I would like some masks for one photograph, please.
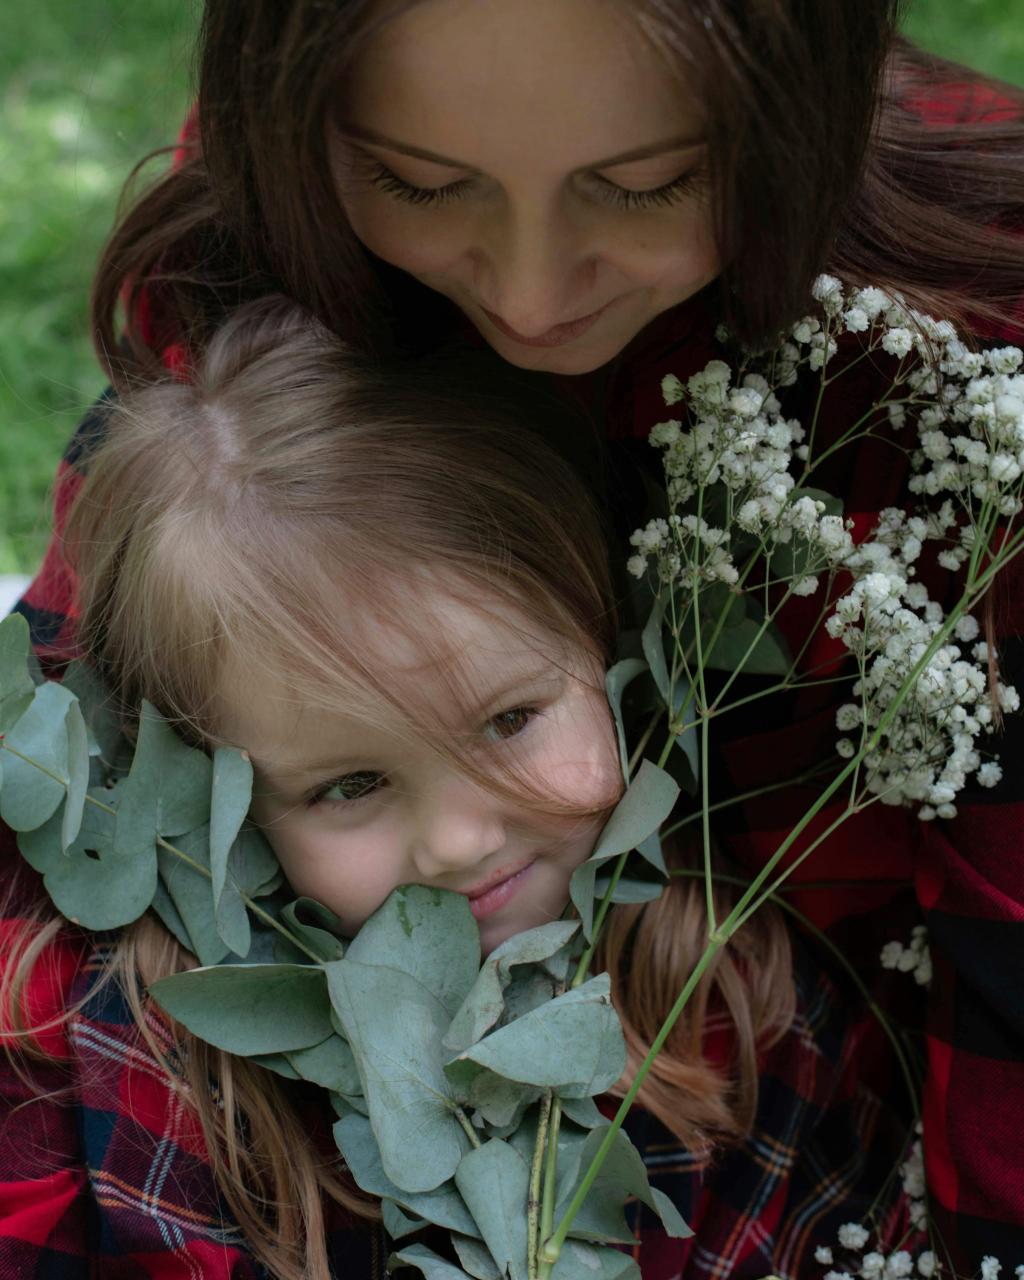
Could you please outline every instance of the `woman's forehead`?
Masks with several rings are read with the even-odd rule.
[[[644,38],[629,3],[624,0],[421,0],[383,21],[346,75],[346,99],[342,106],[342,120],[491,174],[526,160],[551,173],[599,167],[618,155],[660,143],[699,139],[701,124],[696,106],[687,100],[669,64]],[[393,3],[380,5],[381,16],[396,8]]]

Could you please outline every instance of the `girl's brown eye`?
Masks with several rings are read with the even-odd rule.
[[[509,739],[522,732],[537,713],[535,708],[529,707],[516,707],[501,712],[490,720],[485,728],[485,735],[491,739],[497,741]]]
[[[344,803],[357,801],[367,797],[377,791],[386,784],[386,776],[376,771],[364,770],[350,773],[327,784],[318,790],[310,801],[312,805],[326,800]]]

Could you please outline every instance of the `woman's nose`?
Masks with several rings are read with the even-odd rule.
[[[525,337],[536,337],[565,322],[579,319],[598,307],[593,291],[597,260],[586,239],[583,228],[550,210],[509,214],[497,224],[483,246],[474,251],[477,292],[483,305],[509,327]]]
[[[449,776],[426,797],[418,808],[413,836],[412,860],[418,873],[426,879],[435,879],[446,876],[460,881],[451,887],[470,888],[473,869],[501,850],[506,842],[506,829],[498,797],[490,795],[464,777]]]

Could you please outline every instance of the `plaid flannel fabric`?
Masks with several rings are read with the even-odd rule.
[[[102,1277],[106,1280],[257,1280],[266,1274],[248,1252],[218,1195],[194,1112],[137,1035],[124,996],[115,983],[96,984],[103,962],[103,942],[68,932],[39,961],[23,997],[23,1007],[38,1022],[57,1015],[72,1002],[85,1001],[69,1022],[42,1037],[52,1062],[28,1065],[26,1079],[0,1056],[0,1091],[5,1105],[0,1130],[0,1279]],[[798,1011],[794,1023],[763,1058],[758,1111],[753,1128],[738,1146],[701,1155],[689,1154],[658,1121],[636,1109],[627,1126],[650,1170],[652,1183],[670,1196],[696,1230],[692,1240],[670,1240],[646,1209],[632,1217],[645,1280],[710,1277],[758,1280],[771,1273],[793,1280],[820,1273],[812,1255],[816,1246],[835,1243],[839,1225],[863,1216],[873,1204],[890,1242],[903,1233],[905,1208],[892,1181],[880,1205],[875,1200],[901,1153],[906,1125],[861,1084],[855,1065],[861,1034],[820,968],[797,961]],[[330,1236],[332,1276],[376,1280],[384,1253],[376,1227],[339,1219]],[[8,837],[0,854],[3,877],[29,879]],[[325,1096],[318,1116],[326,1135],[331,1116]],[[17,927],[16,916],[0,923],[5,933]]]

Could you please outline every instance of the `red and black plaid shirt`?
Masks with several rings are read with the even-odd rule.
[[[68,1023],[41,1036],[52,1062],[28,1065],[28,1081],[0,1058],[0,1280],[87,1280],[254,1280],[267,1274],[253,1259],[218,1193],[194,1114],[139,1037],[123,995],[115,983],[95,985],[104,960],[104,942],[69,928],[37,966],[23,997],[24,1016],[41,1025],[82,999],[86,1002]],[[813,1257],[816,1246],[835,1243],[839,1226],[874,1210],[887,1243],[902,1238],[907,1207],[890,1175],[901,1152],[906,1126],[861,1082],[857,1068],[862,1032],[823,971],[797,951],[797,1017],[781,1039],[762,1056],[757,1119],[740,1144],[707,1156],[690,1153],[659,1123],[638,1108],[626,1124],[657,1186],[667,1193],[696,1231],[692,1240],[671,1240],[643,1206],[633,1220],[644,1279],[760,1280],[773,1273],[788,1280],[823,1274]],[[335,1208],[328,1213],[331,1274],[342,1280],[382,1280],[386,1248],[377,1227],[345,1217]],[[11,836],[0,837],[0,875],[20,877],[30,891],[34,874],[18,866]],[[328,1144],[331,1110],[324,1094],[318,1113]],[[727,1029],[711,1026],[708,1037],[719,1052]],[[0,923],[3,935],[17,928],[16,916]],[[150,1028],[167,1043],[155,1018]]]

